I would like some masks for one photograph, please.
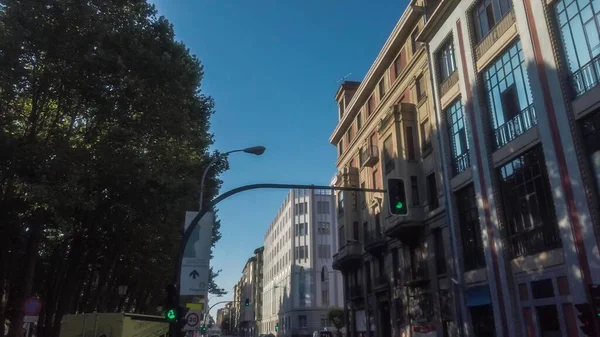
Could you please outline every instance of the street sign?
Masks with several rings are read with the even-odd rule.
[[[184,330],[191,331],[200,329],[199,324],[201,320],[201,316],[202,314],[200,310],[189,310],[185,317],[186,323]]]
[[[39,317],[40,316],[33,316],[25,315],[24,318],[23,322],[26,323],[34,323],[38,321]]]
[[[23,305],[23,311],[26,317],[27,316],[38,316],[38,315],[41,311],[42,307],[42,303],[40,299],[35,297],[31,297],[27,299],[26,299]]]
[[[186,246],[184,252],[180,277],[181,281],[180,295],[203,296],[208,296],[208,290],[210,263],[210,252],[212,244],[212,230],[215,217],[214,212],[207,212],[200,220],[198,226],[194,229]],[[186,229],[198,212],[186,212],[184,231]]]

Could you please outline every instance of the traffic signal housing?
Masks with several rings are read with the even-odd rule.
[[[407,200],[404,180],[400,178],[388,178],[388,186],[387,190],[388,202],[389,211],[391,215],[404,216],[408,216],[408,205]]]
[[[590,292],[593,310],[593,315],[595,319],[599,322],[600,322],[600,284],[591,284],[590,287]]]
[[[279,325],[277,322],[275,326],[275,331],[278,332],[279,330]]]
[[[583,303],[579,304],[574,304],[579,313],[577,317],[581,323],[580,328],[582,332],[588,336],[595,336],[595,330],[594,321],[596,318],[593,314],[591,307],[588,303]]]
[[[247,298],[246,297],[244,304],[244,306],[247,306],[245,307],[249,306],[250,302],[251,301]]]
[[[165,310],[164,315],[166,320],[171,323],[177,322],[179,315],[179,306],[177,302],[177,287],[173,284],[169,284],[166,288],[166,293]]]

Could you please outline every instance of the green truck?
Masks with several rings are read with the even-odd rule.
[[[64,315],[61,322],[60,337],[168,337],[169,324],[164,317],[160,316],[124,313],[92,313],[88,314]]]

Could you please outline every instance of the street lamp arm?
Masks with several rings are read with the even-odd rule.
[[[361,188],[357,187],[341,187],[325,185],[311,185],[289,184],[259,183],[261,184],[251,184],[235,188],[224,193],[214,198],[206,208],[201,207],[200,212],[196,215],[187,228],[184,233],[182,247],[185,247],[192,233],[200,220],[208,211],[213,209],[218,203],[231,196],[245,191],[257,189],[308,189],[313,190],[317,189],[328,190],[354,191],[367,192],[378,192],[385,193],[388,191],[384,189]]]

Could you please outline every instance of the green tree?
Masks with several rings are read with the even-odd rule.
[[[0,213],[0,323],[7,316],[11,321],[9,336],[22,336],[22,303],[27,296],[38,295],[44,302],[38,325],[38,336],[58,336],[62,315],[79,312],[127,310],[137,312],[154,313],[164,297],[164,286],[172,274],[184,211],[197,208],[200,173],[214,155],[207,152],[214,139],[209,130],[213,101],[199,90],[204,68],[183,44],[175,40],[172,25],[144,0],[91,0],[82,2],[69,0],[0,0]],[[213,169],[208,177],[205,200],[209,200],[218,192],[221,182],[216,176],[228,168],[224,161]],[[116,291],[120,284],[128,284],[128,294],[122,300]],[[220,290],[213,281],[219,271],[211,273],[211,293]],[[213,232],[213,244],[220,238],[219,223]],[[0,324],[0,335],[4,335],[4,325]]]
[[[338,336],[341,336],[341,330],[344,326],[344,310],[335,306],[328,311],[327,316],[327,320],[332,323],[335,328],[336,328]]]

